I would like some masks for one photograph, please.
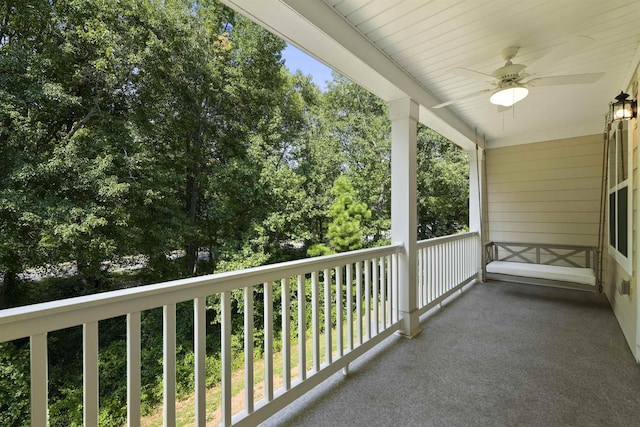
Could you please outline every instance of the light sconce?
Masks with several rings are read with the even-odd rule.
[[[507,85],[503,85],[496,90],[490,97],[490,101],[492,104],[506,107],[510,107],[519,101],[525,98],[528,94],[528,89],[525,87],[516,83],[512,83]]]
[[[621,92],[618,96],[615,97],[616,101],[610,103],[609,112],[610,121],[623,121],[631,119],[636,117],[637,113],[637,101],[629,99],[629,95],[625,93]]]

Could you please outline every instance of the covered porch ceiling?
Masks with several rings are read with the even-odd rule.
[[[640,58],[640,3],[636,0],[544,0],[522,1],[492,0],[222,0],[228,5],[387,101],[409,97],[420,103],[420,121],[464,148],[472,148],[476,142],[488,148],[603,133],[608,102],[622,90],[626,91]],[[513,63],[529,65],[580,36],[595,39],[590,44],[552,61],[523,81],[538,77],[604,72],[603,77],[595,83],[530,88],[529,95],[512,109],[501,112],[489,100],[489,92],[459,101],[441,109],[432,109],[435,105],[494,87],[489,83],[450,72],[459,67],[489,74],[506,63],[500,52],[510,46],[520,47]]]

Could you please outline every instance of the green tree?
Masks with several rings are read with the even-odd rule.
[[[145,35],[138,24],[139,18],[146,13],[145,4],[133,1],[3,2],[0,54],[0,101],[3,107],[0,112],[3,166],[0,190],[4,202],[0,208],[1,229],[8,234],[0,256],[5,278],[5,292],[12,286],[15,274],[26,267],[74,260],[86,285],[96,290],[100,288],[104,262],[130,251],[129,208],[132,170],[137,148],[129,134],[127,97],[135,70],[137,54],[142,48]]]
[[[335,198],[329,210],[329,215],[332,220],[328,228],[327,239],[328,237],[328,247],[322,244],[313,245],[309,250],[309,254],[314,256],[337,252],[342,252],[354,250],[362,248],[363,244],[363,234],[361,226],[362,221],[370,217],[371,213],[365,203],[361,203],[357,201],[357,195],[348,177],[343,175],[336,179],[331,191]]]
[[[343,158],[342,169],[351,179],[360,199],[366,204],[373,214],[368,218],[363,218],[362,225],[364,234],[372,239],[374,244],[384,240],[390,225],[390,123],[388,119],[388,109],[386,103],[365,89],[343,77],[336,74],[325,95],[323,117],[331,137],[335,139],[339,145]]]
[[[468,227],[468,202],[469,198],[468,165],[468,160],[465,152],[440,135],[428,128],[420,125],[418,133],[418,167],[417,171],[418,197],[418,239],[424,239],[452,234],[456,233]]]

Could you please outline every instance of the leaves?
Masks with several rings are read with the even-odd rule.
[[[0,306],[82,294],[200,274],[238,269],[386,243],[390,227],[390,128],[386,103],[336,73],[324,93],[303,73],[288,74],[281,58],[284,42],[216,1],[58,0],[0,2],[0,220]],[[452,233],[465,226],[467,211],[467,169],[465,154],[428,129],[420,128],[418,180],[419,238]],[[78,387],[61,373],[60,383],[51,389],[52,412],[70,412],[68,423],[79,422]],[[152,404],[159,399],[160,387],[156,377],[159,338],[154,333],[145,339],[146,384],[143,393]],[[31,268],[54,270],[61,265],[77,267],[77,277],[52,280],[47,290],[44,283],[24,285],[20,274]],[[116,328],[106,336],[101,330],[102,366],[122,370],[122,338]],[[23,349],[0,349],[0,360],[12,363],[3,373],[22,385]],[[126,257],[148,260],[144,270],[124,280],[106,270]],[[61,342],[50,350],[62,366],[75,351]],[[117,406],[123,389],[109,382],[108,406]],[[115,423],[123,417],[121,408],[101,413],[103,422]],[[159,314],[150,312],[142,317],[146,327],[158,326]],[[188,329],[190,307],[181,307],[181,327]],[[212,300],[208,307],[210,319],[217,318],[217,302]],[[182,357],[188,363],[190,343],[184,342]],[[234,310],[242,310],[241,299],[234,293]],[[25,409],[17,404],[6,411],[21,414]]]

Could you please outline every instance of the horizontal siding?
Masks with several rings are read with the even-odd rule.
[[[556,223],[586,223],[598,225],[599,221],[599,214],[592,212],[493,212],[491,219],[494,224],[511,222],[538,223],[547,223],[551,222]]]
[[[526,162],[522,162],[517,165],[506,162],[504,163],[497,163],[495,169],[491,171],[492,174],[503,173],[507,173],[517,171],[533,171],[552,170],[569,167],[582,167],[587,166],[602,167],[602,152],[587,155],[582,154],[572,158],[560,157],[555,157],[537,160],[528,159]],[[502,159],[495,159],[499,161],[505,160],[504,155]]]
[[[528,162],[541,160],[564,159],[570,160],[587,155],[601,155],[603,148],[601,135],[593,135],[591,136],[544,142],[533,144],[527,144],[526,150],[527,154],[526,158],[521,160]],[[520,155],[523,151],[524,145],[513,145],[515,146],[504,147],[494,150],[500,150],[493,155],[497,161],[501,161]]]
[[[597,166],[591,166],[575,167],[565,165],[564,167],[560,166],[556,169],[534,170],[514,169],[514,171],[495,174],[492,174],[492,182],[497,183],[529,182],[536,181],[552,181],[572,179],[576,179],[591,178],[595,175],[599,175],[601,171],[601,165]]]
[[[523,192],[515,193],[511,192],[507,193],[491,193],[488,197],[488,201],[494,203],[517,202],[527,202],[531,200],[537,200],[544,199],[548,201],[588,201],[586,200],[600,201],[599,194],[595,194],[593,189],[584,189],[582,190],[553,190],[542,192]]]
[[[487,177],[487,184],[492,186],[492,191],[504,193],[537,191],[560,190],[579,190],[588,189],[593,190],[599,194],[601,183],[601,177],[587,178],[582,178],[558,180],[548,180],[540,179],[535,181],[523,182],[511,182],[493,183],[490,177]]]
[[[601,194],[603,141],[600,134],[584,137],[491,149],[486,154],[487,222],[490,239],[496,241],[567,244],[597,246]]]
[[[557,223],[553,222],[539,223],[515,222],[501,222],[499,223],[494,223],[493,231],[500,232],[536,233],[553,234],[565,234],[588,235],[592,234],[593,224],[571,223]]]
[[[599,210],[600,202],[591,200],[587,201],[574,201],[533,201],[519,202],[493,203],[492,206],[495,211],[504,212],[590,212]]]
[[[581,147],[580,153],[584,152],[585,144],[589,144],[594,143],[599,145],[602,141],[602,135],[598,134],[594,135],[579,136],[572,138],[567,138],[559,140],[548,141],[544,141],[533,144],[528,148],[526,149],[528,153],[535,153],[541,151],[549,152],[550,149],[556,150],[559,153],[564,153],[565,156],[570,157],[572,152],[575,153],[572,148]],[[509,155],[522,152],[522,145],[513,145],[500,148],[500,153],[496,153],[496,155]],[[597,148],[591,147],[592,151]],[[600,149],[604,148],[601,144]]]

